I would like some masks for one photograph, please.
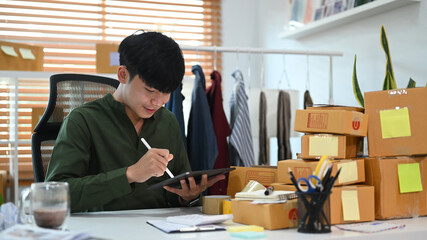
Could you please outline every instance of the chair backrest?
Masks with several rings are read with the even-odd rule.
[[[113,93],[119,85],[119,81],[111,78],[96,75],[76,74],[55,74],[50,77],[50,90],[48,104],[44,113],[34,130],[35,133],[32,136],[32,156],[34,176],[35,182],[42,182],[44,181],[47,168],[59,130],[64,119],[73,109],[87,102],[101,98],[108,92]]]

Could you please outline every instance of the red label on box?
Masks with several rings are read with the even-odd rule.
[[[296,208],[294,208],[290,210],[288,216],[290,221],[294,220],[294,221],[298,219],[298,213]]]
[[[358,130],[360,127],[360,120],[356,118],[352,121],[352,126],[354,130]]]
[[[307,128],[313,128],[322,129],[326,129],[328,124],[328,114],[326,113],[308,113]]]

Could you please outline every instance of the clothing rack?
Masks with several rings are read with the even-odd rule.
[[[181,50],[186,51],[194,51],[199,52],[197,51],[214,52],[225,52],[234,53],[241,54],[239,53],[252,54],[271,54],[294,55],[319,56],[329,56],[329,104],[333,104],[333,79],[332,72],[333,66],[332,57],[343,56],[343,52],[331,51],[313,51],[293,50],[275,49],[253,48],[222,47],[214,46],[202,46],[198,47],[192,46],[180,46]]]

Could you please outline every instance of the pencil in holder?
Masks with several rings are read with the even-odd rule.
[[[330,194],[329,190],[324,192],[295,192],[298,196],[298,232],[307,233],[327,233],[331,232],[330,215],[330,205],[329,198]]]

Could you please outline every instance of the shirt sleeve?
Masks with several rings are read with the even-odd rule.
[[[93,152],[92,138],[88,129],[78,112],[71,112],[64,121],[59,132],[47,171],[46,177],[46,181],[64,181],[69,183],[71,202],[71,212],[80,212],[98,208],[106,204],[115,199],[132,192],[132,188],[126,177],[126,167],[121,168],[97,174],[90,172],[91,166],[91,156]]]

